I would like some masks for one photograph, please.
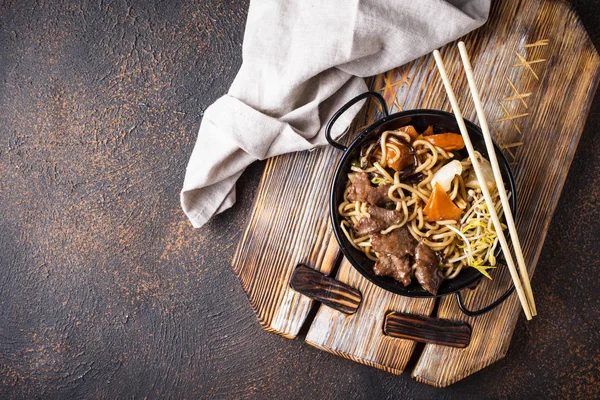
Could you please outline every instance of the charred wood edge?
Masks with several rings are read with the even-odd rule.
[[[471,337],[471,327],[465,322],[456,321],[412,314],[394,312],[390,312],[385,317],[383,330],[385,334],[391,337],[416,341],[417,342],[435,344],[459,348],[465,348],[469,345]]]
[[[344,283],[325,275],[320,272],[301,264],[295,268],[290,279],[289,284],[292,289],[306,296],[345,314],[355,314],[362,301],[362,295],[360,291]]]

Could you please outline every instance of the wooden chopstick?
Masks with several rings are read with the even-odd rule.
[[[445,67],[439,51],[435,50],[433,53],[437,67],[441,76],[456,119],[469,155],[478,181],[487,206],[500,243],[506,259],[513,282],[526,317],[529,321],[532,318],[529,306],[517,271],[504,235],[500,221],[497,214],[480,166],[478,161],[465,124],[456,98],[447,75]]]
[[[489,158],[500,196],[501,201],[517,261],[524,289],[530,308],[532,316],[536,316],[537,312],[528,273],[518,235],[501,174],[492,139],[477,87],[475,81],[472,68],[465,44],[462,40],[458,45],[459,50],[469,85],[472,97],[483,134]]]

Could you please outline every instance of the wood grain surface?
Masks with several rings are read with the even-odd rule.
[[[248,1],[122,0],[77,1],[9,0],[0,2],[0,399],[390,399],[495,399],[600,398],[598,346],[600,336],[597,322],[600,303],[595,275],[600,257],[600,168],[600,97],[596,96],[544,246],[533,282],[540,317],[528,323],[519,317],[507,357],[443,390],[419,383],[410,377],[413,359],[403,375],[394,375],[316,350],[301,340],[287,340],[262,330],[230,264],[249,217],[266,162],[253,164],[237,183],[237,205],[198,230],[193,230],[179,207],[179,192],[204,110],[228,90],[242,61],[242,44]],[[572,1],[596,45],[600,47],[599,0]]]
[[[585,31],[567,4],[548,0],[524,2],[495,2],[491,12],[490,21],[482,28],[466,36],[465,40],[474,68],[475,79],[482,92],[481,99],[498,143],[507,153],[517,179],[518,216],[517,225],[525,257],[532,275],[598,83],[600,68],[598,56]],[[316,173],[295,175],[288,173],[307,164],[304,158],[300,164],[287,163],[266,171],[250,223],[233,264],[261,321],[266,328],[287,336],[295,336],[308,313],[308,300],[283,295],[286,281],[298,258],[285,259],[273,258],[266,264],[253,255],[262,257],[268,247],[278,256],[277,247],[287,253],[298,250],[305,253],[323,252],[332,242],[314,243],[317,248],[299,248],[295,244],[295,236],[312,238],[331,237],[326,224],[312,230],[312,216],[327,221],[325,192],[329,187],[333,168],[323,170],[320,165],[337,162],[337,155],[328,149],[315,167],[326,184],[311,183]],[[380,327],[388,298],[365,280],[359,289],[363,294],[363,303],[356,317],[338,317],[330,310],[319,310],[306,338],[309,344],[332,353],[395,373],[402,373],[414,347],[382,340]],[[451,384],[503,357],[508,349],[518,314],[514,295],[498,309],[484,316],[470,319],[460,312],[453,297],[444,298],[438,316],[445,319],[468,320],[473,329],[471,342],[465,351],[429,344],[412,373],[421,382],[441,387]],[[381,91],[391,111],[420,108],[450,110],[449,102],[430,54],[373,79],[371,88]],[[478,122],[455,42],[440,49],[465,118]],[[472,309],[480,309],[491,303],[507,289],[509,280],[507,268],[499,268],[492,282],[488,281],[466,294],[466,304]],[[298,204],[314,197],[321,200],[313,211],[295,220],[296,224],[285,224],[288,215]],[[379,117],[377,105],[370,104],[350,131],[355,132]],[[271,318],[282,314],[295,330],[273,329]],[[419,300],[397,299],[394,306],[411,308]],[[426,315],[432,310],[427,302],[419,310]],[[344,282],[345,271],[342,266],[336,278]],[[327,264],[327,274],[333,269],[334,264]],[[372,288],[374,300],[368,300]],[[563,25],[561,32],[552,28]],[[290,194],[284,202],[278,200]]]
[[[299,264],[308,265],[326,274],[330,273],[334,267],[339,251],[330,230],[327,213],[327,203],[330,181],[339,151],[331,147],[309,152],[296,153],[270,159],[267,163],[246,231],[232,262],[233,269],[238,276],[263,328],[290,338],[295,337],[304,322],[312,304],[312,300],[291,289],[288,284],[294,268]]]
[[[349,262],[344,258],[339,268],[336,279],[357,289],[362,293],[363,301],[356,314],[350,316],[325,306],[320,307],[306,337],[306,342],[315,347],[352,360],[364,364],[378,368],[390,373],[399,374],[403,372],[416,346],[417,342],[390,337],[383,332],[383,325],[386,314],[393,311],[415,314],[428,315],[433,309],[435,303],[433,299],[413,299],[400,296],[384,290],[371,283],[353,268]]]

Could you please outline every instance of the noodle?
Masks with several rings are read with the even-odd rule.
[[[423,211],[433,192],[432,180],[435,173],[454,158],[454,154],[430,143],[420,137],[413,141],[405,131],[384,131],[378,141],[374,141],[362,148],[358,162],[359,167],[354,163],[350,170],[354,173],[363,172],[369,174],[373,183],[390,185],[387,194],[392,203],[387,207],[403,214],[402,220],[380,231],[384,236],[397,229],[405,227],[416,240],[424,243],[440,255],[443,261],[440,266],[445,279],[454,279],[465,267],[475,267],[487,276],[485,269],[494,267],[496,263],[494,255],[498,242],[489,213],[480,190],[466,187],[465,183],[472,169],[471,161],[468,157],[460,161],[462,173],[453,177],[447,195],[461,211],[460,220],[428,221]],[[344,200],[338,207],[339,216],[345,218],[341,223],[341,228],[351,245],[374,261],[378,260],[377,254],[373,252],[370,235],[355,237],[352,226],[363,218],[369,218],[369,203],[349,200],[345,190]],[[423,179],[413,184],[401,182],[402,171],[394,171],[387,167],[400,159],[404,143],[411,143],[414,150],[416,165],[412,166],[414,174],[421,174]],[[496,209],[501,213],[501,206],[497,189],[493,189],[492,195]],[[413,276],[417,263],[413,263]],[[483,266],[486,262],[490,266]]]

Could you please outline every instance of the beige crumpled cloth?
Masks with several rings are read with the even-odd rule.
[[[181,194],[181,205],[194,227],[200,227],[214,215],[231,207],[235,202],[235,183],[247,166],[253,162],[286,153],[311,149],[325,144],[324,126],[333,113],[349,100],[367,89],[363,78],[381,73],[404,64],[462,36],[486,22],[491,1],[482,0],[251,0],[243,45],[243,63],[228,93],[219,99],[205,111],[195,147],[189,161]],[[346,112],[336,124],[338,135],[351,122],[357,110]]]

